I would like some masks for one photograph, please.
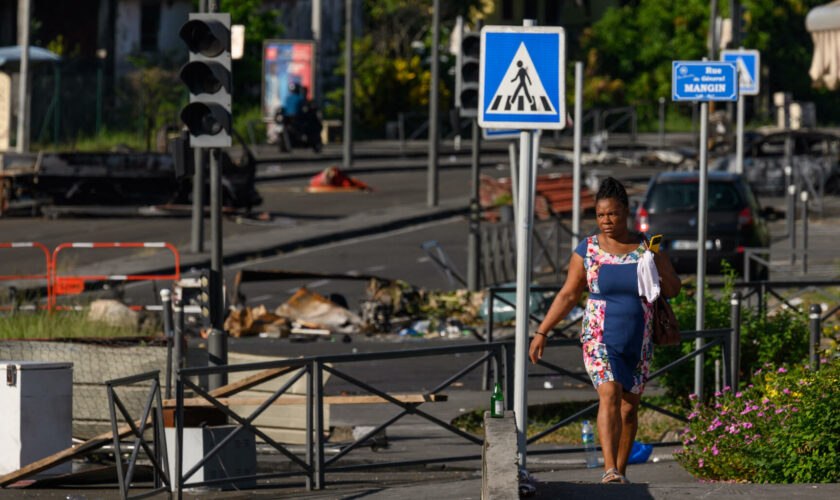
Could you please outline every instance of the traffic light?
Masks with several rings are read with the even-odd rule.
[[[462,117],[476,118],[478,114],[479,69],[480,61],[480,33],[476,31],[465,31],[462,35],[458,55],[458,67],[456,71],[456,106],[460,111]]]
[[[214,13],[212,14],[190,14],[189,19],[181,28],[179,34],[189,48],[189,62],[182,67],[180,73],[181,80],[186,84],[190,94],[190,103],[181,110],[180,118],[190,131],[190,144],[194,147],[231,147],[231,124],[232,88],[230,18],[229,13]]]
[[[199,303],[201,311],[201,316],[207,321],[210,317],[210,310],[211,295],[209,274],[205,271],[200,274],[199,281]]]

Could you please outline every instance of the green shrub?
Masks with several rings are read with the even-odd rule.
[[[675,454],[678,462],[688,471],[701,479],[747,481],[762,483],[836,482],[840,479],[840,419],[835,418],[840,405],[840,359],[829,362],[823,361],[819,372],[812,372],[805,366],[775,368],[769,362],[754,372],[753,382],[742,391],[726,390],[718,394],[707,404],[697,403],[689,418],[689,427],[683,436],[684,447]]]
[[[806,313],[782,309],[765,318],[758,310],[742,306],[740,351],[741,357],[741,380],[747,382],[751,373],[764,363],[794,363],[806,358],[808,351],[808,321]],[[705,302],[705,329],[728,328],[731,324],[731,314],[730,295],[733,290],[735,275],[731,268],[727,268],[725,285],[719,295],[713,295],[706,289]],[[688,395],[693,392],[694,364],[692,360],[663,374],[660,379],[668,397],[689,407]],[[681,294],[670,301],[682,331],[695,330],[696,305],[695,290],[684,287]],[[695,342],[683,342],[680,346],[657,347],[654,354],[653,369],[657,369],[694,350]],[[721,358],[721,348],[717,347],[707,352],[704,361],[704,380],[706,389],[703,400],[707,399],[714,390],[714,361]]]

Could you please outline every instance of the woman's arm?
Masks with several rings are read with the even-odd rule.
[[[674,298],[679,294],[681,287],[681,282],[670,261],[664,249],[660,249],[658,253],[654,254],[654,261],[660,278],[661,292],[666,299]]]
[[[574,306],[578,303],[587,284],[583,260],[578,254],[574,253],[571,258],[566,282],[555,298],[538,330],[540,332],[546,333],[550,330],[562,319],[567,316]],[[535,335],[530,345],[529,354],[532,363],[536,363],[542,356],[547,338],[542,335]]]

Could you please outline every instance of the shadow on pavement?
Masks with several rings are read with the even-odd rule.
[[[613,499],[630,500],[645,500],[655,498],[650,492],[647,484],[603,484],[564,482],[547,482],[536,484],[536,495],[530,498],[543,499],[553,499],[562,498],[566,500],[580,499],[585,500],[609,500]]]

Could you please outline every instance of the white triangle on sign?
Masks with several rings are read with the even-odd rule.
[[[737,66],[739,74],[739,87],[747,88],[751,88],[755,87],[755,83],[744,61],[744,59],[739,57],[737,60]]]
[[[516,52],[485,113],[498,113],[528,115],[551,115],[557,113],[550,100],[523,41]]]

